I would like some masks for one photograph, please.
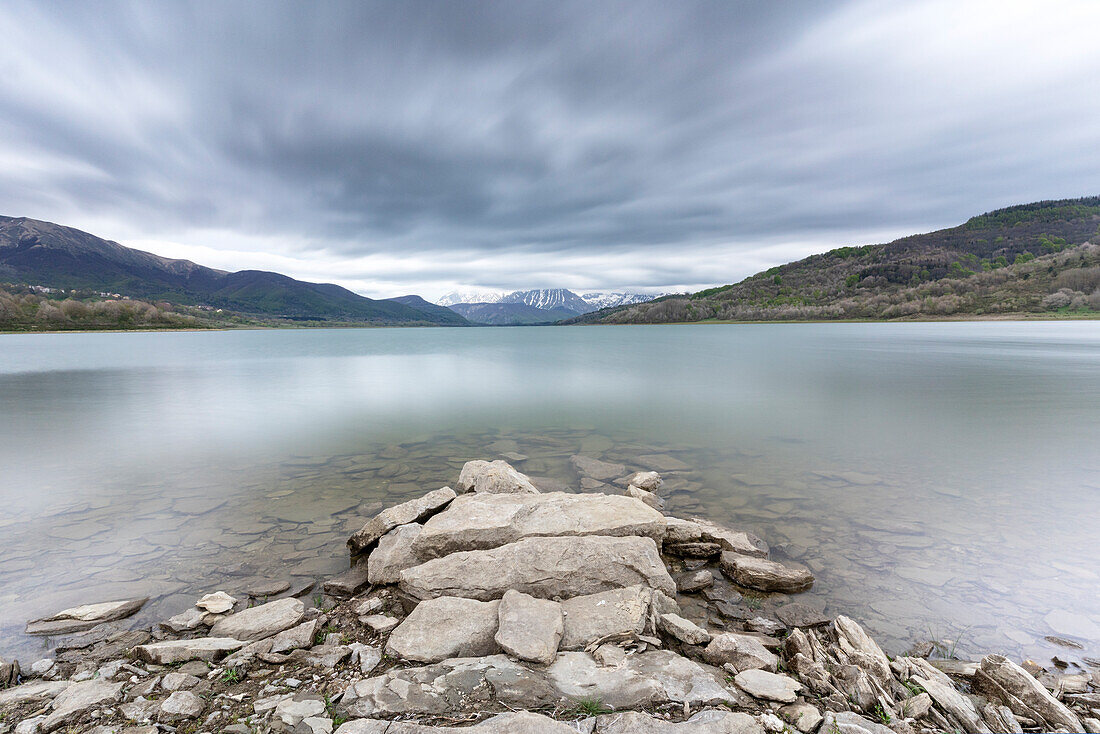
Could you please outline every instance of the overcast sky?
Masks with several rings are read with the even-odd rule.
[[[266,268],[304,279],[334,281],[374,298],[416,292],[432,298],[456,287],[680,290],[736,281],[766,267],[844,244],[864,244],[956,224],[974,214],[1013,203],[1100,193],[1100,2],[703,2],[320,2],[35,2],[0,5],[0,213],[57,221],[136,247],[225,269]]]

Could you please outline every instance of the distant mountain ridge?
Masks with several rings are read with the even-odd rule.
[[[126,247],[73,228],[34,219],[0,216],[0,280],[63,289],[85,289],[194,306],[200,305],[253,315],[305,321],[346,321],[380,324],[455,324],[453,317],[434,311],[428,313],[396,300],[372,300],[333,284],[302,282],[278,273],[250,270],[227,272]]]
[[[593,292],[580,295],[568,289],[556,288],[518,291],[507,293],[470,289],[449,293],[439,299],[438,304],[447,306],[475,323],[499,325],[550,323],[609,307],[643,302],[660,296],[622,292]],[[460,300],[467,298],[482,298],[486,300],[472,301]]]

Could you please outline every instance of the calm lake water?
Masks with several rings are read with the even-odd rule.
[[[957,641],[961,657],[995,650],[1042,660],[1100,653],[1100,322],[1062,322],[257,331],[188,333],[0,335],[0,654],[32,660],[48,644],[21,636],[25,620],[74,604],[150,594],[154,599],[133,622],[147,624],[184,610],[201,591],[241,589],[261,578],[321,579],[346,567],[345,539],[367,513],[454,481],[464,460],[522,454],[514,464],[546,485],[580,486],[568,459],[574,452],[664,472],[671,514],[698,514],[758,533],[773,546],[773,556],[812,567],[818,582],[802,599],[860,619],[895,654],[929,637]],[[1044,638],[1054,634],[1075,639],[1084,649],[1059,647]],[[764,613],[787,599],[762,599]]]

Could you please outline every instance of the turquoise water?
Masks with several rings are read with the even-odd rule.
[[[819,579],[806,600],[859,618],[896,653],[922,638],[958,639],[961,654],[995,650],[1042,659],[1100,652],[1100,562],[1100,324],[1091,322],[1007,323],[986,323],[325,330],[158,333],[0,335],[0,653],[27,653],[43,644],[20,636],[24,620],[71,604],[148,594],[155,597],[137,622],[159,619],[184,609],[197,593],[278,575],[317,580],[347,565],[343,541],[366,512],[454,481],[464,460],[520,453],[516,466],[546,483],[580,487],[568,457],[577,452],[638,467],[665,466],[670,513],[699,513],[761,534],[777,556],[811,566]],[[1074,637],[1084,650],[1058,648],[1044,637]]]

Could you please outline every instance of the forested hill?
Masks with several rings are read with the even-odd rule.
[[[887,244],[840,248],[764,271],[737,283],[682,296],[671,296],[645,303],[593,312],[565,323],[663,323],[714,320],[764,321],[777,320],[889,319],[1043,313],[1100,317],[1100,196],[1013,206],[977,216],[957,227],[903,238]]]

